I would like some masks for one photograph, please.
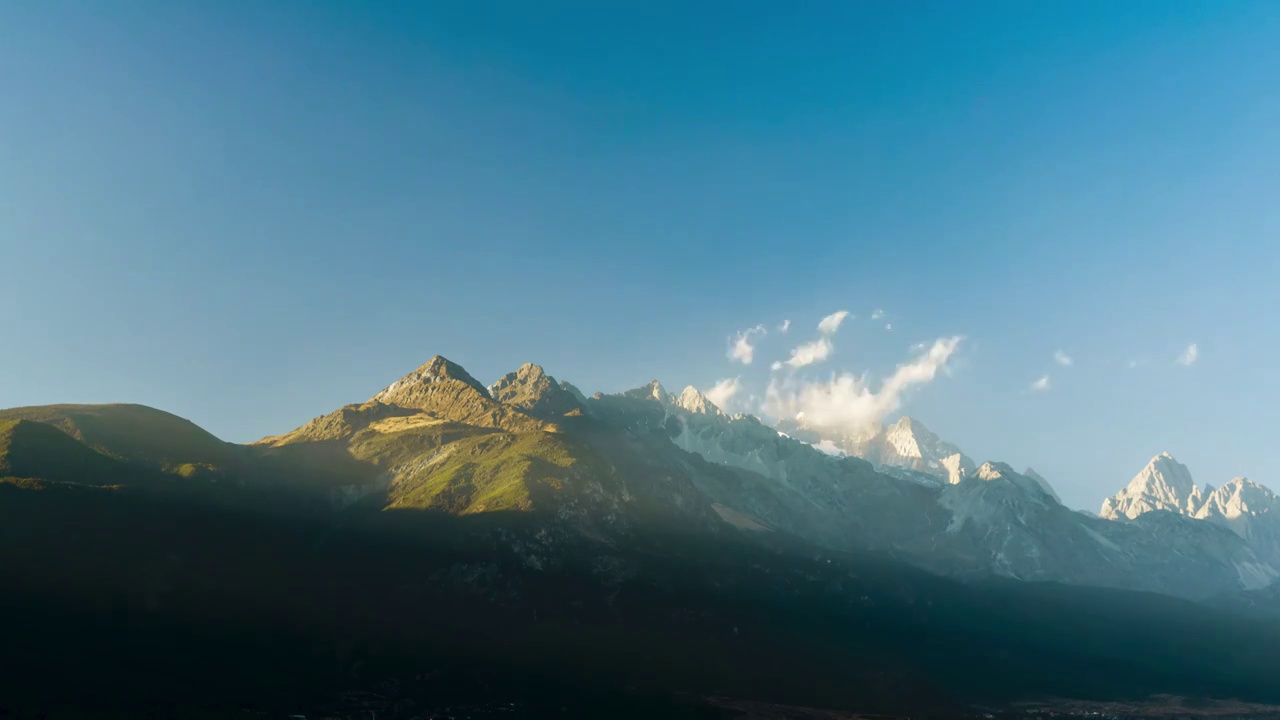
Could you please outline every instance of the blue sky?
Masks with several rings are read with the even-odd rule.
[[[834,310],[849,310],[826,361],[786,374],[799,384],[864,372],[873,389],[923,343],[963,335],[943,374],[908,389],[901,407],[976,457],[1035,466],[1071,505],[1093,509],[1159,451],[1173,452],[1201,482],[1220,483],[1239,473],[1278,487],[1280,248],[1280,5],[1271,2],[809,3],[659,4],[461,3],[45,3],[0,3],[0,259],[1,405],[136,401],[184,415],[228,440],[249,441],[366,397],[438,352],[486,382],[530,359],[587,390],[618,391],[657,377],[673,389],[741,376],[740,401],[765,394],[772,362],[785,359]],[[750,367],[726,357],[730,338],[757,323],[767,326]],[[1199,358],[1188,367],[1174,361],[1193,342]],[[1048,373],[1048,390],[1028,389]]]

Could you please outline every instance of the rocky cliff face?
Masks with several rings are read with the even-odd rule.
[[[539,366],[531,363],[526,363],[515,371],[502,377],[487,389],[488,395],[498,402],[518,409],[534,417],[554,421],[566,415],[583,412],[585,399],[570,386],[559,383]]]

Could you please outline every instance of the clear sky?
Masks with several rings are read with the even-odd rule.
[[[588,391],[621,391],[656,377],[673,389],[741,377],[743,407],[781,372],[793,382],[828,381],[834,372],[864,373],[872,388],[935,339],[964,336],[938,377],[907,389],[902,408],[977,458],[1035,466],[1072,506],[1094,509],[1157,452],[1171,451],[1203,484],[1241,474],[1280,487],[1280,288],[1280,3],[1261,2],[683,3],[579,3],[63,2],[0,2],[0,405],[131,401],[166,408],[236,442],[284,431],[342,404],[363,400],[436,353],[458,361],[485,383],[529,359]],[[770,371],[832,311],[849,310],[827,360],[799,370]],[[727,357],[736,332],[763,323],[751,366]],[[1175,362],[1194,342],[1194,363]]]

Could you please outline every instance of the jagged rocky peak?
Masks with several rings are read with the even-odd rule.
[[[866,443],[863,456],[878,464],[905,467],[935,475],[952,484],[958,483],[976,470],[975,463],[956,446],[942,440],[919,421],[908,416],[904,416]]]
[[[622,396],[639,399],[652,399],[669,405],[674,399],[664,388],[658,380],[655,379],[640,387],[630,390],[624,392]]]
[[[503,376],[488,388],[488,393],[494,400],[517,408],[536,417],[552,420],[570,413],[583,413],[585,403],[579,399],[581,394],[568,391],[540,366],[532,363],[525,363],[516,370]]]
[[[1178,513],[1187,513],[1198,499],[1197,489],[1189,470],[1166,452],[1162,452],[1151,460],[1130,482],[1123,490],[1105,501],[1099,514],[1103,518],[1116,519],[1123,517],[1132,519],[1152,510],[1167,510]]]
[[[694,387],[690,385],[685,388],[675,401],[676,405],[692,413],[697,414],[720,416],[725,415],[719,408]]]
[[[988,461],[975,470],[972,477],[985,482],[1004,481],[1032,495],[1050,499],[1060,503],[1056,494],[1043,478],[1030,476],[1016,472],[1008,464],[1001,462]]]
[[[380,403],[413,410],[427,411],[440,418],[470,425],[520,432],[554,428],[517,407],[505,405],[494,400],[487,389],[460,366],[440,356],[435,356],[421,367],[392,384],[372,398],[371,403]]]
[[[501,377],[487,388],[489,395],[495,399],[501,400],[499,395],[504,392],[510,392],[511,389],[523,387],[555,385],[554,379],[547,375],[542,367],[532,363],[526,362],[515,371]]]
[[[924,453],[923,444],[938,443],[938,437],[926,428],[923,424],[908,416],[904,416],[884,430],[885,440],[897,450],[902,457],[922,457]]]
[[[977,468],[973,475],[977,479],[989,482],[995,480],[1011,478],[1017,476],[1022,477],[1006,463],[995,461],[988,461]]]
[[[1230,520],[1245,516],[1274,515],[1280,520],[1280,500],[1275,493],[1265,486],[1241,476],[1236,478],[1216,489],[1206,488],[1204,500],[1195,513],[1195,517],[1202,519],[1217,515]]]
[[[582,391],[571,383],[562,380],[559,384],[562,389],[574,396],[575,399],[581,404],[585,406],[587,402],[587,397]]]
[[[468,386],[484,397],[489,398],[488,390],[459,365],[437,354],[414,371],[398,380],[374,396],[371,400],[408,407],[418,407],[417,403],[423,396],[432,394],[431,387],[435,385],[457,383]]]

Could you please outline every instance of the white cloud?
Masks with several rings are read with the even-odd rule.
[[[757,326],[739,332],[731,342],[728,354],[729,358],[747,365],[752,363],[754,356],[755,344],[761,336],[767,334],[766,328],[762,325]]]
[[[1065,367],[1070,367],[1073,363],[1073,359],[1062,350],[1056,350],[1053,357],[1055,362],[1059,365]]]
[[[875,425],[900,407],[905,394],[912,386],[931,383],[939,371],[947,372],[947,363],[962,341],[960,335],[936,340],[930,347],[905,364],[901,365],[874,390],[866,376],[847,373],[836,374],[827,382],[799,383],[792,379],[780,380],[776,378],[770,383],[762,409],[765,414],[778,418],[794,418],[802,414],[807,426],[821,432],[848,434],[860,433]]]
[[[1047,391],[1051,386],[1050,375],[1044,375],[1032,383],[1029,388],[1032,392],[1038,392]]]
[[[1177,363],[1184,366],[1191,366],[1197,362],[1199,354],[1197,342],[1190,344],[1176,360]]]
[[[791,358],[785,363],[793,368],[798,368],[825,361],[831,355],[833,347],[827,337],[822,337],[816,340],[799,346],[792,350]]]
[[[776,371],[782,369],[784,363],[780,361],[775,361],[771,366],[771,370]]]
[[[778,327],[778,331],[784,334],[788,332],[791,322],[789,319],[785,319]]]
[[[835,333],[848,314],[848,311],[841,310],[833,313],[823,318],[818,325],[819,332],[829,335]]]
[[[726,406],[741,389],[741,383],[738,377],[720,379],[714,386],[703,393],[707,399],[722,410],[726,409]]]
[[[886,323],[885,328],[888,332],[892,330],[892,323]]]
[[[878,320],[884,317],[885,313],[884,313],[883,309],[875,309],[871,314],[870,319],[874,320]]]
[[[838,447],[830,439],[823,439],[818,442],[811,445],[814,448],[827,455],[839,457],[846,457],[847,453]]]

